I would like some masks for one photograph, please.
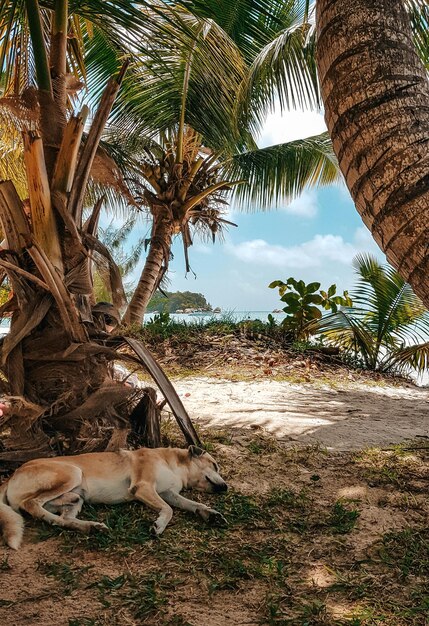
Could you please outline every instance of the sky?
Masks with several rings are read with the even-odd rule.
[[[385,263],[385,258],[363,223],[345,185],[339,185],[308,189],[290,204],[280,203],[272,210],[263,212],[254,207],[251,212],[238,211],[232,206],[227,217],[237,224],[237,228],[231,227],[226,234],[223,242],[210,243],[196,240],[189,250],[190,263],[195,274],[189,273],[186,277],[182,243],[180,239],[173,244],[173,259],[170,264],[168,291],[189,291],[202,293],[213,307],[219,307],[224,311],[269,311],[282,306],[277,291],[268,288],[269,283],[278,279],[285,281],[290,277],[307,282],[319,281],[325,290],[335,282],[338,292],[352,288],[355,280],[352,259],[356,254],[364,252],[371,253]],[[326,129],[322,114],[314,112],[295,112],[282,114],[276,112],[269,115],[259,140],[260,147],[276,144],[321,133]],[[148,226],[140,224],[138,236],[145,236]],[[139,277],[144,261],[144,257],[134,273],[135,278]]]

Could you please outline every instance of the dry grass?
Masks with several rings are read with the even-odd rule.
[[[229,625],[317,626],[427,626],[429,613],[429,541],[427,496],[429,447],[408,445],[390,450],[370,450],[332,455],[319,447],[289,448],[261,430],[238,436],[224,431],[201,432],[232,488],[225,496],[201,496],[201,500],[221,510],[230,522],[227,528],[210,528],[190,514],[178,512],[160,540],[154,540],[148,531],[154,515],[136,503],[111,507],[84,507],[83,517],[104,520],[110,532],[86,537],[28,521],[27,542],[20,554],[10,554],[5,549],[0,557],[1,594],[0,621],[8,625],[109,626],[148,624],[163,626],[218,626]],[[166,422],[164,429],[170,438],[177,436],[172,425]]]

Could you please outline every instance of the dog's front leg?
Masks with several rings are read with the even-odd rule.
[[[132,487],[130,491],[134,498],[142,502],[159,513],[159,515],[152,528],[156,535],[160,535],[165,529],[172,517],[173,512],[170,506],[160,497],[152,486],[145,484],[140,484]]]
[[[171,506],[177,507],[179,509],[196,513],[202,517],[207,522],[211,523],[216,522],[227,523],[227,521],[221,513],[215,510],[210,508],[203,504],[193,501],[182,496],[178,493],[171,490],[166,491],[161,493],[161,498],[167,502]]]

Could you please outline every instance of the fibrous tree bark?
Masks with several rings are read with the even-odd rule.
[[[429,87],[428,75],[419,58],[414,46],[408,13],[402,0],[317,0],[317,61],[326,121],[340,167],[359,213],[388,260],[411,285],[418,296],[429,306]]]
[[[40,12],[37,0],[25,0],[36,63],[38,118],[31,128],[23,128],[25,166],[29,198],[25,207],[11,181],[0,181],[0,224],[5,237],[0,254],[0,268],[9,280],[14,295],[0,310],[0,317],[7,313],[11,319],[10,333],[0,341],[0,393],[11,409],[0,417],[0,461],[19,461],[60,452],[100,449],[117,445],[126,429],[128,416],[141,397],[140,392],[115,380],[111,363],[118,358],[144,367],[156,380],[170,404],[188,443],[198,443],[198,437],[184,408],[165,375],[148,352],[137,342],[121,336],[109,336],[91,312],[92,281],[91,260],[94,251],[108,258],[109,266],[114,263],[95,235],[101,201],[96,202],[90,218],[83,224],[83,204],[101,137],[128,63],[107,84],[85,141],[82,136],[88,108],[75,115],[67,115],[64,85],[66,66],[67,0],[58,0],[54,3],[53,26],[51,34],[51,63],[48,67]],[[118,286],[116,295],[119,305],[123,288]]]

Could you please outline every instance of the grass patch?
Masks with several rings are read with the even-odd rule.
[[[123,574],[114,578],[104,576],[98,581],[91,586],[98,590],[100,602],[107,607],[119,605],[126,608],[133,617],[140,622],[144,623],[149,617],[153,619],[163,614],[167,601],[165,590],[176,584],[175,580],[168,581],[165,575],[157,573],[145,576],[133,576],[129,574]]]
[[[398,533],[388,533],[383,536],[382,545],[379,552],[381,558],[383,562],[400,570],[403,578],[411,575],[429,577],[429,528],[418,529],[409,528]]]
[[[52,577],[62,585],[64,595],[70,595],[74,589],[79,588],[82,577],[87,573],[91,566],[82,567],[78,567],[72,564],[55,562],[51,563],[44,561],[39,561],[37,565],[37,570],[49,577]]]
[[[88,535],[44,524],[37,535],[40,540],[44,540],[53,536],[61,536],[63,540],[63,549],[67,552],[73,551],[77,546],[92,551],[116,551],[121,549],[126,551],[139,545],[143,545],[153,539],[150,529],[154,519],[154,514],[138,501],[124,504],[107,506],[101,505],[96,506],[86,503],[81,514],[82,519],[103,522],[107,525],[109,531],[103,532],[95,531]]]
[[[398,445],[386,450],[375,448],[366,449],[357,455],[356,460],[357,465],[364,469],[366,478],[373,486],[390,484],[395,486],[402,490],[419,491],[410,481],[414,479],[421,480],[425,480],[429,479],[429,466],[424,458],[415,453],[418,451],[412,443],[407,445]],[[423,444],[423,456],[427,456],[429,449]],[[426,487],[421,488],[426,491]]]
[[[330,514],[327,520],[327,525],[334,534],[346,534],[352,531],[355,526],[360,514],[356,509],[348,509],[342,501],[337,501],[333,506]]]

